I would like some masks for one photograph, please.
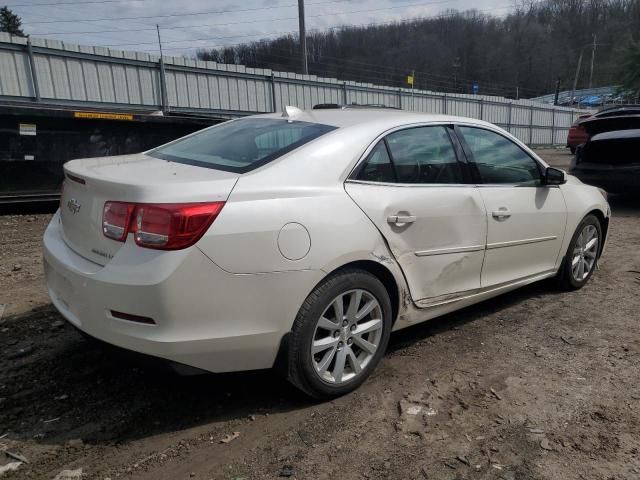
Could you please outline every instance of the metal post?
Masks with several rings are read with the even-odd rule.
[[[272,106],[273,112],[277,112],[276,93],[275,80],[275,76],[273,72],[271,74],[271,86]]]
[[[558,105],[559,96],[560,86],[560,78],[558,78],[556,82],[554,100],[554,105]]]
[[[447,114],[447,97],[446,93],[444,93],[442,98],[443,100],[443,114]]]
[[[510,134],[511,133],[512,121],[512,102],[509,102],[508,107],[508,117],[507,130]]]
[[[343,105],[347,105],[348,98],[347,97],[347,85],[346,81],[344,81],[342,86],[343,94]]]
[[[415,75],[415,70],[412,70],[412,74],[411,93],[411,110],[414,111],[415,111],[414,99],[414,95]]]
[[[580,53],[576,70],[572,87],[570,101],[573,106],[573,100],[577,86],[579,74],[581,67],[581,66],[584,50],[583,48]]]
[[[588,88],[592,88],[592,82],[594,66],[594,62],[596,49],[597,44],[596,43],[596,36],[594,33],[593,38],[592,53],[591,57],[590,72]]]
[[[403,89],[399,88],[397,93],[398,101],[398,108],[401,109],[402,109],[402,90]]]
[[[29,36],[27,39],[27,52],[30,69],[31,80],[34,94],[35,101],[38,102],[41,100],[40,93],[36,70],[35,71],[35,66],[33,50],[31,40]]]
[[[298,0],[299,26],[300,54],[301,68],[302,74],[308,75],[307,51],[306,42],[305,16],[304,11],[304,0]]]
[[[531,105],[530,109],[529,128],[529,141],[528,143],[529,147],[532,143],[533,129],[533,113],[534,109]]]
[[[551,145],[555,145],[555,118],[556,110],[554,109],[552,109],[552,132]]]
[[[480,99],[479,103],[480,107],[480,120],[483,120],[484,104],[484,99]]]
[[[164,63],[163,58],[163,54],[160,33],[159,26],[157,23],[157,32],[160,54],[159,64],[160,72],[161,99],[161,110],[163,113],[167,112],[169,108],[167,98],[166,75]]]

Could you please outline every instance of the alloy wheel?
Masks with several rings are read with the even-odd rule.
[[[587,224],[584,228],[576,240],[574,247],[571,265],[573,279],[579,282],[584,281],[592,270],[596,262],[599,243],[599,236],[597,228],[591,224]]]
[[[311,348],[312,362],[316,372],[323,381],[333,384],[342,384],[351,380],[360,374],[367,366],[376,353],[382,339],[383,327],[383,311],[376,297],[367,291],[360,289],[353,289],[340,294],[331,301],[317,321]]]

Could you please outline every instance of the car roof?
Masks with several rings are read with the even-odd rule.
[[[610,107],[603,109],[592,116],[596,117],[603,117],[621,115],[635,115],[640,114],[640,105],[636,104],[631,104],[629,105],[622,105]]]
[[[319,109],[306,111],[294,109],[294,114],[287,116],[293,120],[305,121],[340,127],[362,126],[368,124],[390,128],[395,126],[433,122],[469,123],[473,124],[494,127],[490,123],[475,119],[463,117],[438,114],[413,112],[384,108],[369,108],[345,109]],[[281,118],[284,113],[271,113],[263,116],[270,118]]]

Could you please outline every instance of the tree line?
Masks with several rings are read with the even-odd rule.
[[[454,92],[471,93],[475,82],[481,94],[492,94],[510,97],[532,97],[553,92],[559,79],[561,90],[571,90],[580,53],[583,57],[577,88],[617,85],[632,77],[638,83],[640,28],[640,0],[525,0],[502,17],[473,10],[463,11],[448,10],[437,16],[368,26],[346,26],[307,34],[307,45],[309,74],[399,87],[407,85],[407,76],[415,70],[415,88]],[[286,35],[279,38],[196,52],[199,59],[246,65],[251,67],[300,72],[299,41],[296,35]],[[593,69],[591,74],[591,60],[595,42]]]

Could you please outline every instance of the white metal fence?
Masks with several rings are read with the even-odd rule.
[[[483,119],[501,126],[526,143],[536,145],[564,144],[570,126],[577,115],[585,111],[522,100],[510,100],[502,97],[456,94],[388,87],[327,78],[188,59],[180,57],[160,57],[141,52],[112,50],[107,48],[75,45],[56,40],[33,39],[31,44],[27,39],[0,33],[0,102],[29,102],[34,104],[136,110],[158,110],[207,114],[229,117],[276,111],[289,104],[308,110],[318,103],[339,103],[380,104],[416,111],[457,115]]]

